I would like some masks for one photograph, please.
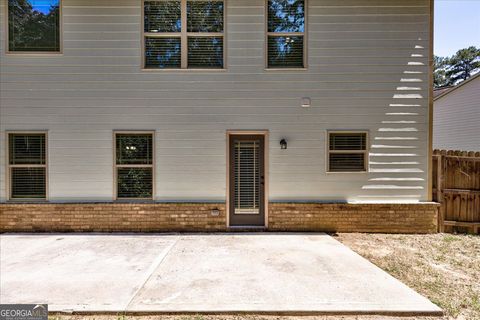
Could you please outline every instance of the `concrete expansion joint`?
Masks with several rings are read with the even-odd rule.
[[[135,298],[140,292],[144,288],[145,284],[149,281],[153,274],[163,262],[170,252],[179,241],[182,235],[177,235],[170,245],[165,248],[156,258],[147,270],[140,284],[126,304],[124,310],[126,312],[128,311],[131,305]]]

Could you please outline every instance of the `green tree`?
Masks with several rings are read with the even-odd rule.
[[[456,54],[450,57],[444,57],[434,56],[434,87],[438,88],[444,86],[455,85],[467,79],[478,72],[480,72],[480,49],[473,46],[459,50]]]
[[[448,81],[446,75],[446,73],[447,59],[443,57],[438,56],[434,56],[434,86],[435,88],[442,87],[448,85]]]
[[[478,71],[480,71],[480,50],[473,46],[467,48],[459,50],[455,55],[448,59],[448,66],[446,70],[446,76],[448,80],[448,85],[454,85],[469,78]]]
[[[58,51],[60,46],[59,19],[59,2],[56,0],[49,1],[50,6],[47,13],[41,12],[34,7],[31,0],[8,0],[9,14],[8,20],[9,26],[9,49],[13,51]]]

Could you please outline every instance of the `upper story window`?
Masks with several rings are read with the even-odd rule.
[[[305,62],[305,0],[268,0],[267,4],[268,8],[267,35],[267,64],[268,68],[305,68]]]
[[[60,0],[8,0],[8,52],[60,52]]]
[[[189,68],[220,69],[224,67],[224,0],[144,0],[144,7],[144,67],[150,69],[185,69]]]
[[[46,199],[46,183],[47,179],[46,174],[47,167],[46,146],[46,133],[10,133],[8,136],[8,167],[10,194],[11,199]]]
[[[328,172],[362,172],[367,171],[367,132],[333,132],[328,133],[329,138],[328,153]]]

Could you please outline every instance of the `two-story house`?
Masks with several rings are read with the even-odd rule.
[[[430,200],[431,118],[432,0],[5,0],[1,2],[0,210],[1,231],[108,231],[231,230],[255,228],[271,230],[435,232],[437,208]]]

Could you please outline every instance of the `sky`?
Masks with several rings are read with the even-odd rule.
[[[29,1],[35,10],[39,11],[46,14],[50,11],[50,6],[52,5],[56,5],[58,4],[58,0],[29,0]]]
[[[453,55],[459,50],[473,45],[480,49],[480,0],[435,0],[435,12],[434,21],[435,25],[434,48],[435,55],[444,57]]]

